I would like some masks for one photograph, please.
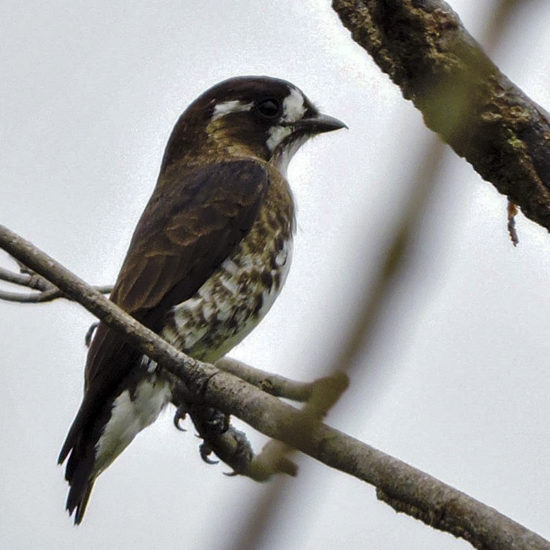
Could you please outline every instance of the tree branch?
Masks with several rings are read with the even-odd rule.
[[[0,267],[0,280],[38,291],[26,294],[18,292],[12,292],[0,290],[0,300],[21,303],[42,303],[52,301],[56,299],[66,297],[60,290],[45,279],[25,267],[21,269],[21,273],[16,273],[4,268]],[[93,286],[93,288],[103,294],[110,294],[112,290],[112,285]]]
[[[427,126],[436,132],[461,156],[468,160],[479,174],[520,207],[524,214],[550,231],[550,118],[545,110],[530,99],[497,68],[463,26],[459,18],[446,3],[440,0],[333,0],[332,5],[343,23],[351,32],[354,40],[368,51],[378,65],[400,87],[404,97],[411,100],[422,113]]]
[[[120,331],[137,348],[157,362],[167,371],[181,380],[189,394],[201,397],[207,405],[238,417],[262,433],[292,446],[329,466],[350,474],[377,487],[378,496],[397,510],[405,512],[433,526],[468,540],[477,548],[550,550],[550,543],[495,510],[418,470],[335,429],[318,422],[313,424],[299,411],[238,378],[211,365],[197,361],[176,350],[159,336],[142,325],[54,260],[14,233],[0,225],[0,247],[54,284],[67,296],[78,302],[111,327]],[[250,473],[259,480],[266,471],[272,471],[273,465],[266,462],[259,464],[252,460]]]
[[[49,302],[60,298],[67,297],[58,289],[54,287],[45,291],[26,294],[15,292],[11,292],[0,290],[0,300],[1,300],[19,303],[40,303]],[[109,294],[112,290],[112,286],[108,285],[98,286],[91,287],[103,294]]]
[[[276,397],[281,397],[298,402],[305,402],[310,400],[317,394],[324,393],[324,389],[328,387],[336,387],[345,389],[349,383],[348,378],[345,374],[337,372],[333,375],[321,378],[312,382],[306,383],[298,382],[285,377],[268,372],[251,366],[231,358],[225,357],[216,362],[215,366],[226,372],[230,373],[268,393]]]

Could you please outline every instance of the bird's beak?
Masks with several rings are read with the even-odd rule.
[[[293,123],[294,128],[312,134],[316,134],[328,132],[344,128],[348,128],[346,124],[338,119],[330,116],[320,113],[315,116],[299,120]]]

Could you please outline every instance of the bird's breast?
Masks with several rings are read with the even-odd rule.
[[[210,362],[217,360],[242,340],[261,320],[272,306],[283,285],[289,270],[292,254],[292,239],[294,224],[292,199],[289,190],[285,201],[284,188],[272,192],[268,197],[250,231],[216,270],[190,299],[173,307],[162,330],[163,337],[181,350],[198,359]]]

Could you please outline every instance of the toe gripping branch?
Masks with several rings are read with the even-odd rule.
[[[297,466],[289,457],[293,450],[282,442],[270,440],[259,454],[255,455],[244,433],[235,429],[230,423],[230,417],[221,411],[205,405],[197,396],[191,395],[181,383],[178,392],[173,394],[174,403],[177,407],[173,423],[178,430],[185,431],[179,423],[189,415],[200,437],[204,440],[200,446],[201,459],[210,464],[216,464],[209,456],[215,454],[219,459],[232,468],[230,475],[244,475],[258,481],[265,481],[271,478],[273,474],[282,473],[293,476],[297,475]],[[273,395],[306,402],[302,412],[303,420],[300,426],[294,426],[294,430],[309,429],[322,419],[336,402],[348,386],[349,380],[345,373],[338,372],[308,384],[299,383],[280,377],[273,376],[233,360],[224,360],[224,370],[231,371],[248,382]]]
[[[229,416],[221,411],[200,403],[192,403],[187,394],[187,404],[181,398],[177,400],[177,408],[173,421],[176,428],[181,431],[186,431],[180,424],[189,415],[197,431],[198,437],[204,439],[199,448],[201,458],[208,464],[217,464],[218,460],[213,460],[209,457],[214,454],[233,470],[227,476],[244,475],[258,481],[267,481],[274,473],[286,473],[290,475],[296,475],[297,467],[289,459],[265,461],[264,453],[256,456],[244,432],[238,430],[231,425]]]
[[[229,415],[206,405],[195,395],[191,395],[181,383],[178,392],[173,393],[174,403],[177,407],[174,419],[174,426],[181,431],[185,431],[181,426],[181,421],[189,415],[200,437],[204,440],[200,446],[200,457],[209,464],[217,464],[210,457],[213,453],[222,461],[233,469],[229,475],[244,475],[258,481],[267,481],[273,474],[280,473],[295,476],[297,472],[297,466],[288,456],[293,450],[279,441],[270,440],[259,455],[255,455],[245,434],[231,426]],[[302,384],[278,377],[270,376],[266,379],[267,373],[234,361],[225,361],[225,370],[238,370],[236,374],[270,394],[307,402],[303,411],[305,426],[319,421],[338,400],[349,384],[347,374],[339,372],[309,384]],[[265,385],[267,379],[272,383]]]
[[[235,429],[230,423],[229,415],[208,406],[197,404],[180,404],[177,408],[173,421],[176,428],[181,431],[186,431],[180,424],[189,415],[197,431],[199,437],[203,439],[199,449],[201,458],[208,464],[217,464],[218,460],[213,460],[209,457],[214,454],[234,470],[228,475],[249,475],[250,466],[254,456],[251,446],[244,433]]]

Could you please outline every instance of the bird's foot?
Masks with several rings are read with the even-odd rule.
[[[181,426],[180,421],[181,422],[186,419],[188,411],[188,409],[185,405],[182,405],[178,406],[174,415],[173,422],[174,425],[176,429],[183,432],[187,431],[186,429]]]
[[[199,448],[201,458],[205,463],[213,465],[214,464],[216,464],[220,461],[210,459],[209,456],[214,452],[211,446],[207,441],[203,441]]]
[[[206,440],[210,440],[224,434],[230,426],[229,417],[228,415],[216,409],[209,407],[205,408],[201,408],[200,421],[200,428],[199,426],[200,435]]]

